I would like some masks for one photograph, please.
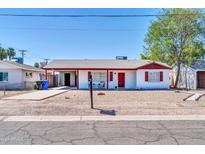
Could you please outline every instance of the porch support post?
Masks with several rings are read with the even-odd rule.
[[[107,89],[109,89],[109,84],[108,73],[108,69],[107,71]]]
[[[56,83],[55,78],[56,80],[55,75],[55,71],[53,71],[53,87],[57,86],[54,84]]]
[[[77,88],[79,91],[79,70],[77,70]]]
[[[45,68],[45,77],[47,81],[48,79],[47,68],[46,70]]]

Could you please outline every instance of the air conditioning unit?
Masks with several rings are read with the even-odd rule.
[[[127,60],[128,59],[127,56],[116,56],[116,60]]]

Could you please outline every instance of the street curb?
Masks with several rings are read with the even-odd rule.
[[[3,117],[3,116],[0,117],[1,121],[7,122],[18,121],[22,122],[25,121],[30,121],[39,122],[50,121],[63,122],[82,121],[152,121],[171,120],[205,120],[205,115],[138,115],[132,115],[134,116],[128,115],[122,115],[120,116],[7,116]]]

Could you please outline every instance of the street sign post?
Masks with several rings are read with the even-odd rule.
[[[6,84],[9,82],[5,81],[0,81],[0,84],[3,83],[3,86],[4,96],[6,96]]]

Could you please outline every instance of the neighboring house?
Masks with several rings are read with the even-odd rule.
[[[178,88],[186,89],[190,89],[205,88],[205,60],[197,60],[195,61],[194,61],[190,67],[189,67],[185,65],[181,65],[180,77],[179,78]],[[173,68],[174,76],[174,81],[176,77],[176,74],[177,68],[175,67]]]
[[[20,64],[16,62],[10,61],[0,61],[0,89],[3,89],[5,85],[6,90],[7,89],[30,89],[34,88],[34,82],[38,80],[41,80],[46,77],[45,76],[44,74],[46,72],[42,69],[37,68],[24,64]]]
[[[156,62],[148,60],[88,60],[55,60],[51,61],[48,65],[44,67],[45,72],[52,71],[59,74],[57,85],[60,86],[75,86],[79,89],[89,89],[89,84],[88,78],[92,73],[93,83],[93,87],[96,89],[169,89],[169,74],[171,67],[166,64],[160,62]]]

